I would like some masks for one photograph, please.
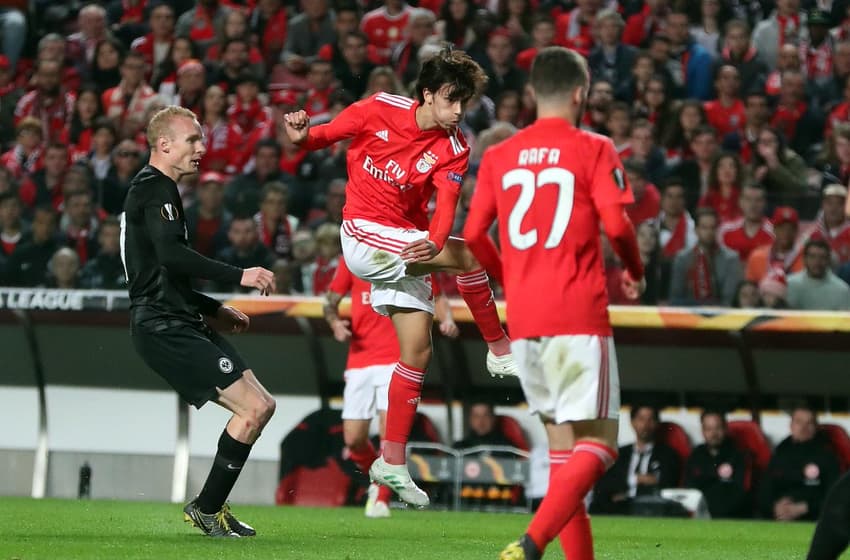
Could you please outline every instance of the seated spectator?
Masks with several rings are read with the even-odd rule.
[[[746,517],[749,503],[747,491],[745,486],[748,468],[743,454],[728,437],[726,418],[721,412],[704,411],[701,416],[701,426],[704,443],[694,448],[686,463],[685,481],[684,486],[688,488],[695,488],[701,491],[705,497],[712,518],[735,517]],[[755,295],[759,296],[756,288]]]
[[[738,71],[734,65],[723,65],[717,69],[714,86],[717,92],[717,99],[704,103],[708,124],[715,128],[720,139],[731,133],[742,130],[745,124],[746,113],[744,104],[740,98],[740,79]]]
[[[633,104],[633,110],[636,117],[644,118],[653,124],[656,138],[665,137],[667,128],[671,127],[672,113],[671,109],[672,101],[665,79],[659,75],[653,75],[648,81],[642,94],[636,98]]]
[[[243,57],[241,52],[239,58],[243,63],[242,67],[261,75],[265,74],[265,67],[262,53],[256,46],[252,45],[250,31],[249,33],[247,11],[239,10],[230,10],[226,16],[222,27],[218,29],[217,41],[208,48],[203,59],[205,63],[214,64],[224,60],[222,54],[230,41],[235,39],[242,40],[247,49]]]
[[[426,9],[419,8],[411,11],[403,41],[396,46],[391,56],[389,66],[395,69],[396,74],[402,85],[406,87],[416,81],[420,67],[418,52],[428,39],[437,33],[436,28],[437,23],[434,13]],[[469,23],[474,14],[472,2],[465,0],[451,2],[445,2],[443,6],[459,5],[465,8],[469,5]],[[471,25],[465,28],[471,33]]]
[[[780,47],[777,62],[769,67],[771,71],[768,75],[764,85],[765,92],[774,102],[778,97],[781,90],[782,76],[787,71],[794,71],[801,72],[802,68],[802,59],[797,45],[791,42],[787,42]]]
[[[98,246],[97,239],[98,221],[93,204],[91,191],[87,190],[79,190],[66,193],[63,214],[60,219],[60,231],[65,237],[68,246],[72,247],[77,252],[80,266],[85,265],[89,259],[96,255]]]
[[[132,140],[127,139],[120,142],[113,152],[112,157],[112,164],[104,180],[97,182],[96,197],[96,206],[111,215],[119,215],[123,210],[124,202],[128,192],[131,180],[143,165],[141,148]]]
[[[835,41],[829,31],[832,26],[831,15],[827,12],[813,7],[806,13],[806,25],[809,31],[800,42],[800,49],[802,56],[805,76],[810,85],[814,87],[820,87],[826,84],[832,76],[832,64]]]
[[[621,447],[616,461],[594,488],[590,513],[626,514],[630,512],[631,500],[639,496],[657,494],[662,489],[678,486],[680,473],[680,461],[675,451],[664,444],[656,442],[656,432],[659,419],[658,409],[650,406],[640,405],[632,407],[630,414],[632,427],[636,438],[635,443]]]
[[[727,152],[719,154],[715,159],[709,172],[708,189],[698,202],[698,207],[710,207],[716,211],[721,222],[727,222],[737,220],[741,215],[741,209],[739,204],[740,190],[744,182],[744,169],[741,161],[736,155]]]
[[[73,91],[78,89],[81,84],[81,78],[88,70],[88,66],[84,58],[80,57],[73,59],[69,56],[68,42],[64,36],[57,33],[48,33],[38,41],[36,60],[34,62],[36,69],[43,61],[49,61],[57,63],[60,69],[60,82],[69,90]],[[19,73],[31,78],[29,69],[19,68]],[[30,80],[29,84],[33,85],[34,81]]]
[[[224,193],[224,177],[217,172],[205,172],[200,177],[197,192],[197,202],[186,210],[186,222],[189,245],[204,256],[212,257],[224,250],[228,243],[228,229],[233,216],[223,207]]]
[[[292,260],[292,243],[293,233],[298,227],[299,223],[298,219],[288,214],[288,187],[282,182],[275,181],[267,183],[263,186],[259,211],[254,217],[258,230],[261,243],[267,247],[277,259]]]
[[[71,161],[75,162],[86,157],[92,151],[92,140],[95,123],[98,117],[102,116],[101,96],[95,88],[88,86],[78,91],[77,97],[67,137],[63,139],[63,143],[69,144],[71,148]]]
[[[248,68],[249,52],[249,44],[245,38],[233,38],[225,41],[222,46],[220,62],[213,68],[208,78],[208,84],[218,85],[229,95],[236,93],[236,87],[240,77],[244,74],[256,75],[259,80],[259,74],[256,70]]]
[[[345,202],[345,195],[346,179],[334,179],[330,183],[324,196],[325,204],[321,215],[311,220],[308,224],[309,229],[314,231],[323,224],[330,223],[341,226],[342,222],[342,212]]]
[[[499,28],[490,34],[487,45],[487,54],[489,63],[486,67],[489,80],[485,89],[484,94],[491,99],[495,99],[504,91],[511,90],[522,93],[526,80],[526,74],[515,66],[514,57],[515,53],[510,33],[506,28]]]
[[[263,104],[259,97],[264,87],[263,80],[255,74],[247,71],[239,75],[235,82],[236,97],[233,103],[227,110],[227,117],[228,125],[240,140],[237,151],[240,155],[229,162],[235,167],[235,172],[241,172],[245,169],[253,154],[255,147],[260,140],[272,137],[276,129],[271,109]]]
[[[87,158],[86,162],[91,170],[96,180],[103,181],[109,174],[113,166],[113,150],[118,142],[118,135],[116,127],[110,119],[103,117],[96,119],[93,129],[92,144],[92,149]]]
[[[732,65],[738,70],[741,84],[741,91],[747,92],[752,91],[756,88],[763,89],[768,73],[768,67],[751,42],[750,28],[746,21],[736,19],[726,22],[724,27],[723,46],[719,56],[714,65],[714,75],[720,66],[727,65]]]
[[[291,19],[288,26],[285,43],[279,59],[290,73],[298,75],[305,73],[307,60],[316,55],[322,46],[333,43],[335,39],[335,33],[333,23],[334,18],[329,9],[327,0],[302,0],[301,4],[303,11]],[[364,50],[368,40],[367,38],[364,43]]]
[[[707,124],[707,117],[702,102],[695,100],[685,100],[678,103],[671,124],[667,128],[664,135],[660,137],[660,142],[664,150],[664,160],[666,165],[674,167],[686,160],[693,159],[694,154],[691,149],[691,143],[697,131]]]
[[[676,177],[671,177],[666,180],[663,188],[660,206],[661,211],[657,219],[659,235],[659,242],[663,258],[668,261],[672,261],[679,252],[692,248],[697,243],[697,239],[694,221],[685,208],[685,189],[680,178]]]
[[[196,59],[188,59],[181,63],[176,72],[176,83],[172,96],[164,96],[164,101],[168,104],[172,104],[188,108],[196,114],[202,114],[203,102],[203,97],[207,84],[207,77],[206,70],[200,61]]]
[[[174,42],[175,15],[174,8],[165,2],[161,2],[148,7],[148,27],[150,32],[141,36],[137,36],[131,43],[130,49],[141,54],[146,66],[145,79],[150,82],[155,68],[167,59]],[[147,1],[142,1],[138,3],[144,5]]]
[[[821,239],[828,243],[832,251],[834,264],[841,265],[850,261],[850,220],[844,212],[848,191],[846,186],[837,184],[829,184],[822,191],[821,209],[815,221],[814,228],[809,234],[809,239]]]
[[[74,60],[85,60],[88,64],[94,60],[96,46],[99,42],[112,37],[107,25],[107,14],[105,8],[101,5],[91,3],[83,7],[79,12],[77,18],[77,31],[68,36],[67,47],[70,58]]]
[[[178,69],[188,60],[197,60],[201,57],[199,48],[187,37],[176,36],[163,61],[155,66],[151,79],[151,85],[161,98],[169,101],[174,98],[176,93]]]
[[[0,155],[0,166],[10,171],[14,179],[19,180],[38,171],[42,165],[43,148],[42,144],[43,138],[43,130],[41,121],[33,117],[25,117],[17,122],[15,129],[16,143],[10,150]]]
[[[665,33],[670,42],[670,66],[675,65],[676,70],[673,74],[674,82],[679,89],[684,89],[683,97],[696,98],[704,101],[712,97],[712,56],[690,36],[688,16],[686,12],[680,8],[675,8],[667,11]]]
[[[693,158],[685,159],[671,170],[671,174],[681,178],[686,189],[686,206],[689,210],[696,208],[700,197],[707,192],[709,185],[709,178],[713,163],[719,152],[716,132],[711,126],[705,125],[695,129],[689,145]]]
[[[110,290],[121,289],[126,286],[125,271],[120,253],[120,223],[117,218],[110,216],[103,220],[98,231],[98,245],[97,256],[89,260],[81,270],[79,276],[79,287],[86,289],[95,289]]]
[[[237,216],[231,221],[228,234],[230,245],[216,255],[216,260],[241,268],[262,267],[268,269],[273,265],[274,259],[269,251],[258,239],[256,222],[249,216]],[[218,283],[215,290],[226,293],[241,292],[249,292],[251,288],[243,288],[238,283],[232,284]]]
[[[290,177],[280,170],[280,162],[282,151],[280,144],[275,139],[262,139],[254,146],[254,170],[235,176],[225,188],[225,204],[228,210],[235,215],[252,215],[259,211],[259,203],[262,186],[270,182],[278,181],[286,183]]]
[[[64,247],[57,250],[51,258],[48,265],[48,276],[44,287],[62,289],[77,289],[79,286],[79,280],[80,262],[77,253],[71,248]]]
[[[182,37],[188,37],[199,46],[203,53],[216,41],[216,30],[223,27],[225,19],[231,8],[218,0],[197,0],[194,8],[185,12],[178,18],[175,29],[175,35]]]
[[[637,119],[632,123],[628,149],[621,154],[623,160],[630,159],[643,164],[646,171],[646,179],[656,185],[661,185],[667,175],[668,171],[664,152],[655,142],[655,126],[646,119]]]
[[[121,81],[116,87],[108,89],[103,93],[102,100],[104,115],[113,121],[122,139],[133,138],[148,124],[143,120],[148,106],[152,103],[157,94],[144,80],[145,64],[143,56],[136,52],[130,52],[124,59],[120,67]]]
[[[850,74],[850,43],[847,36],[839,37],[839,33],[835,33],[838,41],[835,45],[832,60],[832,71],[826,82],[819,85],[813,93],[813,101],[826,110],[828,110],[840,102],[844,94],[847,79]],[[850,19],[845,19],[845,29]]]
[[[766,126],[759,132],[754,154],[752,159],[753,179],[766,190],[768,198],[771,204],[789,205],[794,206],[798,205],[807,188],[806,183],[806,165],[803,159],[796,153],[787,147],[782,135],[775,129]]]
[[[748,280],[759,283],[772,271],[780,272],[783,277],[803,269],[803,256],[802,245],[796,242],[798,233],[799,219],[797,211],[790,207],[777,207],[771,220],[775,240],[772,245],[762,245],[751,252],[747,260],[745,276]]]
[[[382,6],[368,12],[363,16],[360,27],[368,38],[368,43],[374,47],[373,60],[374,64],[383,65],[389,63],[391,54],[395,47],[402,42],[410,14],[413,9],[405,0],[385,0]]]
[[[243,145],[241,130],[227,122],[226,113],[228,106],[227,97],[223,89],[217,85],[210,85],[205,92],[203,102],[204,109],[203,114],[199,119],[202,128],[206,153],[200,163],[201,172],[235,173],[242,158],[241,149]]]
[[[24,225],[21,219],[21,205],[20,201],[14,193],[2,193],[0,196],[0,255],[7,257],[11,255],[19,244],[25,239]]]
[[[762,89],[746,92],[744,102],[745,122],[742,129],[730,133],[723,138],[722,146],[724,150],[736,153],[744,164],[750,164],[757,149],[757,141],[761,130],[767,126],[770,115],[769,102],[767,97]]]
[[[352,31],[345,36],[343,40],[342,56],[345,64],[335,72],[341,88],[345,90],[356,99],[361,99],[366,90],[369,75],[375,67],[368,59],[367,54],[368,38],[360,31]]]
[[[644,47],[650,37],[654,36],[664,29],[665,23],[664,19],[668,8],[668,3],[663,2],[644,2],[640,10],[628,16],[626,22],[622,37],[622,42],[633,47]]]
[[[467,420],[468,430],[466,437],[454,443],[455,449],[467,449],[480,446],[514,446],[506,436],[497,429],[497,420],[494,409],[493,404],[484,400],[476,400],[469,404]]]
[[[124,45],[113,37],[98,41],[94,51],[94,59],[85,67],[84,72],[87,82],[95,84],[101,94],[111,88],[115,87],[120,83],[121,77],[120,67],[125,51]]]
[[[304,229],[296,231],[293,236],[293,244],[292,249],[293,259],[291,269],[291,285],[293,293],[305,295],[313,295],[312,285],[313,277],[312,279],[313,264],[316,257],[316,242],[314,233],[310,230]]]
[[[755,309],[763,306],[759,286],[757,283],[748,280],[744,280],[739,283],[732,302],[731,307],[741,309]]]
[[[335,224],[324,224],[315,231],[316,257],[312,265],[312,274],[311,287],[313,295],[320,295],[326,292],[335,274],[342,251],[340,239],[340,227]]]
[[[692,249],[683,251],[678,254],[673,262],[670,291],[670,301],[672,305],[730,305],[736,293],[736,289],[743,277],[741,262],[734,252],[717,243],[717,235],[718,221],[716,213],[710,208],[702,208],[697,211],[696,224],[697,245]]]
[[[7,264],[7,273],[6,277],[9,285],[13,286],[28,287],[44,285],[47,280],[47,274],[48,264],[56,251],[60,248],[56,235],[56,224],[57,220],[55,211],[49,205],[37,207],[34,212],[31,228],[32,235],[29,241],[18,246],[9,258]]]
[[[817,432],[817,421],[814,411],[807,406],[798,406],[791,411],[790,435],[776,447],[761,484],[760,507],[763,517],[782,521],[809,520],[817,520],[826,493],[838,476],[839,472],[837,459]]]
[[[826,241],[817,239],[807,241],[804,248],[804,270],[790,275],[788,279],[788,292],[787,296],[789,308],[803,310],[827,310],[834,311],[850,309],[850,287],[833,273],[830,267],[830,248]]]
[[[622,102],[615,101],[610,106],[605,124],[609,136],[618,154],[622,158],[624,152],[630,148],[629,143],[631,128],[631,110],[628,105]]]
[[[740,191],[739,206],[742,218],[721,224],[719,235],[719,241],[723,246],[736,252],[744,264],[753,250],[761,246],[772,245],[774,239],[773,226],[765,216],[766,198],[764,190],[755,185],[747,185]]]
[[[824,152],[816,163],[817,168],[824,173],[825,176],[830,176],[836,178],[838,184],[847,185],[850,181],[850,123],[838,123],[834,125],[833,134],[826,138],[824,145]]]
[[[307,77],[308,89],[301,105],[309,116],[311,125],[321,124],[330,121],[330,97],[334,90],[333,84],[334,78],[331,62],[317,58],[310,62]],[[384,90],[390,93],[400,93],[394,91]],[[390,70],[391,76],[394,76]]]
[[[596,21],[598,32],[598,42],[588,56],[588,62],[591,74],[595,77],[604,79],[613,85],[615,92],[627,90],[637,50],[633,47],[621,42],[621,37],[625,24],[621,15],[615,10],[607,9],[599,12],[596,17]]]
[[[44,155],[44,164],[42,168],[23,180],[20,187],[19,194],[21,200],[28,209],[41,205],[50,204],[55,210],[61,208],[63,201],[65,176],[69,168],[69,157],[68,148],[65,144],[53,143],[48,146]]]
[[[287,11],[282,0],[265,0],[257,3],[249,22],[253,35],[259,38],[259,44],[266,70],[271,68],[280,58],[287,32]],[[336,14],[339,19],[341,10],[337,9]]]
[[[9,144],[13,141],[15,136],[14,115],[14,110],[19,100],[24,94],[23,90],[13,82],[15,72],[9,59],[6,55],[0,53],[0,153]]]
[[[787,146],[807,160],[811,154],[809,150],[823,139],[824,117],[814,105],[807,103],[806,94],[806,78],[801,70],[786,70],[782,74],[779,96],[770,121],[770,125],[780,131],[787,141]]]
[[[788,309],[787,296],[787,276],[772,270],[758,284],[763,307],[770,309]]]
[[[614,99],[614,89],[611,83],[602,79],[597,79],[591,84],[590,89],[586,103],[586,109],[583,114],[581,122],[582,128],[602,134],[607,132],[605,128],[606,123],[610,106]]]
[[[642,305],[655,305],[659,303],[659,299],[667,299],[659,294],[669,294],[669,278],[667,284],[662,285],[662,279],[660,261],[660,255],[658,239],[658,232],[654,221],[645,221],[636,226],[637,243],[645,271],[646,289],[639,300]]]

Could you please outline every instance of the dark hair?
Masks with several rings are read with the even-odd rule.
[[[280,158],[282,151],[282,147],[276,139],[272,138],[266,138],[257,142],[255,146],[254,153],[255,155],[258,154],[261,148],[273,148],[276,152],[278,158]]]
[[[589,82],[589,74],[587,64],[584,58],[574,51],[561,47],[548,47],[539,51],[532,64],[529,81],[538,99],[559,97],[569,93],[580,87],[587,87]]]
[[[425,89],[434,94],[444,87],[448,87],[448,97],[450,101],[456,101],[467,102],[484,88],[487,82],[487,76],[483,69],[466,53],[448,46],[432,57],[422,63],[416,86],[416,94],[420,103],[424,103],[424,93]]]
[[[444,31],[443,35],[445,40],[456,45],[463,46],[465,40],[467,29],[471,28],[476,11],[476,4],[471,0],[463,0],[467,8],[466,13],[462,21],[458,22],[452,18],[450,10],[451,1],[447,0],[442,3],[439,15],[439,19],[445,22]]]
[[[486,406],[491,414],[495,414],[494,406],[493,402],[485,397],[475,397],[469,401],[468,409],[477,406]]]
[[[350,2],[346,1],[337,4],[334,9],[335,13],[338,14],[342,12],[352,12],[356,14],[359,20],[361,16],[361,10],[356,2]]]
[[[81,121],[77,108],[77,103],[83,94],[92,93],[96,100],[96,110],[92,124],[93,126],[95,120],[103,114],[102,103],[102,99],[96,86],[90,84],[86,84],[78,90],[75,102],[74,109],[71,120],[69,139],[71,144],[75,144],[79,142],[80,136],[86,127]]]
[[[154,90],[158,90],[163,81],[177,70],[173,60],[173,51],[175,43],[179,41],[187,41],[190,46],[190,59],[201,59],[202,57],[199,47],[192,39],[186,36],[176,36],[172,42],[164,59],[154,69],[151,81],[151,85]]]
[[[802,401],[795,401],[791,406],[789,410],[789,415],[793,416],[794,413],[798,411],[806,411],[812,414],[816,424],[817,422],[817,414],[814,408],[806,402],[801,400]]]
[[[234,37],[224,40],[221,46],[220,53],[224,53],[231,44],[237,43],[241,43],[245,45],[246,49],[250,49],[250,45],[247,39],[243,37]]]
[[[353,37],[361,40],[364,44],[368,45],[369,39],[367,35],[362,31],[358,30],[354,30],[347,33],[346,32],[345,39]]]
[[[732,29],[737,28],[744,30],[745,34],[749,37],[751,33],[751,29],[749,24],[745,20],[737,19],[731,19],[725,23],[723,31],[724,38]]]
[[[99,231],[108,226],[116,227],[120,227],[120,220],[115,216],[110,215],[106,217],[102,220],[100,224]]]
[[[761,297],[759,291],[759,287],[757,283],[751,280],[744,280],[739,282],[735,290],[731,306],[734,308],[741,308],[740,295],[742,288],[746,286],[752,286],[756,288],[759,298],[759,306],[762,306]],[[703,413],[707,414],[708,412]]]
[[[703,422],[707,416],[718,416],[721,420],[723,426],[725,427],[727,424],[727,422],[725,414],[719,410],[715,409],[705,409],[700,416],[700,422]]]
[[[641,409],[646,408],[650,409],[656,422],[659,420],[659,411],[657,407],[646,403],[640,403],[632,406],[630,410],[630,419],[634,420]]]
[[[109,117],[101,116],[96,118],[93,124],[92,128],[92,132],[95,133],[102,129],[107,129],[113,136],[117,142],[118,136],[116,127],[113,121]]]
[[[738,184],[733,186],[742,187],[744,182],[744,168],[739,156],[736,153],[725,151],[718,154],[713,161],[709,172],[708,181],[708,188],[713,189],[719,186],[718,175],[719,163],[725,159],[732,159],[734,163],[736,171],[736,181]]]
[[[765,126],[758,134],[759,137],[766,132],[773,135],[777,142],[777,157],[782,164],[786,164],[787,158],[786,154],[787,148],[787,141],[783,133],[779,130],[773,127]],[[751,166],[753,169],[766,164],[765,160],[760,154],[758,150],[753,150]],[[758,143],[758,137],[756,141]]]
[[[707,217],[711,217],[716,221],[714,222],[719,222],[719,216],[717,212],[714,208],[710,207],[701,207],[696,210],[694,217],[694,224],[698,225],[701,219]]]
[[[355,99],[350,93],[343,89],[337,89],[332,92],[328,97],[328,107],[332,107],[338,104],[347,107],[353,103],[354,103]]]
[[[826,254],[831,254],[831,248],[829,244],[825,240],[821,239],[810,239],[805,243],[804,248],[803,254],[808,255],[809,250],[814,247],[822,249],[828,253]]]
[[[695,108],[699,112],[702,124],[707,122],[705,111],[701,101],[693,99],[689,99],[681,102],[675,110],[675,117],[672,121],[660,143],[667,149],[679,149],[687,144],[689,140],[685,136],[685,132],[681,124],[681,116],[686,108]]]
[[[670,188],[678,187],[684,189],[685,185],[683,179],[679,176],[671,175],[666,178],[663,182],[662,187],[662,192],[666,192]]]
[[[714,138],[718,136],[715,128],[708,124],[704,124],[698,126],[694,131],[692,138],[690,140],[692,141],[699,136],[705,135],[709,135]]]
[[[631,107],[626,103],[622,101],[615,101],[611,103],[608,109],[608,117],[610,117],[613,112],[617,111],[626,112],[631,120],[632,114]]]
[[[144,55],[139,52],[134,50],[130,50],[125,55],[122,60],[122,64],[130,58],[134,58],[139,60],[143,62],[146,62]]]
[[[90,189],[76,189],[69,192],[65,194],[64,199],[67,208],[70,201],[74,198],[81,196],[88,196],[93,202],[93,195]]]
[[[70,147],[64,143],[56,141],[53,141],[48,143],[45,149],[45,153],[48,150],[62,150],[68,152]]]

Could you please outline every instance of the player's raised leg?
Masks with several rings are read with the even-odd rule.
[[[219,438],[217,452],[208,476],[199,495],[183,508],[186,519],[207,534],[214,536],[228,536],[226,532],[232,532],[240,536],[252,536],[256,534],[253,528],[235,518],[226,504],[226,500],[237,480],[255,442],[274,413],[275,401],[249,368],[243,372],[242,378],[219,392],[216,402],[234,413]]]

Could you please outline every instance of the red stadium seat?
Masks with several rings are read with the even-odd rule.
[[[771,453],[771,447],[767,439],[761,429],[758,423],[751,421],[732,421],[728,423],[728,434],[730,438],[741,451],[752,456],[753,474],[756,479],[766,470],[770,461]]]
[[[519,422],[514,417],[503,415],[496,415],[497,424],[496,429],[500,432],[511,442],[513,446],[525,451],[529,451],[530,447],[528,440]]]
[[[344,472],[333,458],[328,458],[325,466],[314,469],[303,467],[297,467],[281,480],[276,492],[276,504],[281,505],[315,506],[324,507],[339,507],[345,505],[352,481],[350,477]]]
[[[679,425],[673,422],[660,422],[656,432],[656,441],[665,444],[676,452],[680,459],[680,483],[684,481],[685,466],[688,458],[691,452],[691,442],[685,430]]]
[[[827,438],[831,448],[837,457],[839,463],[840,469],[842,473],[850,468],[850,437],[842,426],[835,424],[820,424],[819,429]]]
[[[438,431],[432,421],[424,414],[418,411],[411,430],[410,441],[425,441],[435,443],[441,443],[441,439]]]

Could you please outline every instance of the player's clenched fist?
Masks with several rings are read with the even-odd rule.
[[[301,110],[299,111],[285,114],[283,118],[286,132],[290,140],[295,144],[299,144],[307,139],[309,130],[310,121],[309,117],[305,111]]]
[[[263,296],[275,292],[275,283],[274,274],[270,271],[261,267],[252,267],[244,270],[240,283],[241,286],[246,287],[255,288],[259,290]]]
[[[646,288],[646,281],[644,276],[640,281],[635,281],[631,276],[628,271],[624,270],[621,279],[621,285],[625,296],[630,300],[637,300],[644,292]]]

